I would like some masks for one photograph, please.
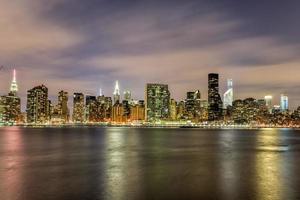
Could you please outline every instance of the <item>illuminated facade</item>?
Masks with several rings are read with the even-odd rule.
[[[227,82],[227,90],[224,94],[224,104],[223,108],[226,109],[229,107],[227,106],[232,106],[233,100],[233,81],[232,79],[228,79]]]
[[[282,93],[280,101],[280,105],[281,111],[287,111],[289,108],[288,100],[288,96],[287,96],[283,94]]]
[[[41,85],[33,88],[32,89],[27,91],[27,111],[26,109],[27,115],[27,123],[34,124],[44,124],[49,122],[50,118],[50,107],[48,99],[48,89],[45,85]]]
[[[113,95],[113,102],[114,104],[118,102],[119,104],[120,102],[120,93],[119,84],[117,80],[115,86],[115,87]]]
[[[127,102],[131,103],[131,99],[132,101],[131,96],[131,92],[127,90],[125,91],[124,92],[124,100],[129,101]]]
[[[208,120],[210,121],[221,120],[222,118],[222,108],[223,106],[221,98],[219,92],[219,74],[212,73],[208,75]]]
[[[85,120],[85,115],[84,98],[84,94],[80,93],[74,93],[73,98],[73,114],[72,119],[74,123],[83,123]]]
[[[264,97],[266,104],[266,105],[268,109],[269,113],[272,113],[273,106],[272,103],[273,97],[270,95],[266,96],[265,95],[265,99]]]
[[[135,104],[130,107],[131,111],[130,112],[130,121],[144,121],[145,119],[145,105],[143,100],[141,100],[136,104]]]
[[[170,119],[174,121],[177,120],[177,102],[173,99],[171,99],[170,102],[170,110],[169,108],[170,112]]]
[[[85,121],[88,122],[96,122],[100,121],[99,116],[98,107],[98,103],[96,97],[97,96],[91,96],[87,95],[86,97],[85,116]]]
[[[145,117],[147,121],[150,121],[165,120],[169,118],[169,111],[170,93],[168,87],[168,85],[162,84],[147,84],[146,87],[145,95],[146,113],[145,112],[146,117]]]

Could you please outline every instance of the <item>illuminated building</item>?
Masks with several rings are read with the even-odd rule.
[[[73,114],[72,119],[74,123],[83,123],[85,120],[85,116],[84,99],[84,94],[80,93],[74,93],[73,98]]]
[[[171,99],[170,102],[170,110],[169,108],[170,112],[170,119],[174,121],[177,120],[177,102],[173,99]]]
[[[123,108],[123,112],[124,120],[127,121],[130,119],[130,106],[129,101],[125,100],[123,100],[122,103]]]
[[[131,108],[130,120],[133,121],[144,121],[145,119],[145,108],[144,101],[139,101],[139,103],[137,104],[132,105]]]
[[[111,118],[112,122],[118,123],[122,123],[127,121],[126,120],[124,116],[124,108],[122,104],[117,101],[112,107],[112,113]]]
[[[27,110],[26,108],[27,116],[27,123],[34,124],[44,124],[48,122],[50,118],[49,108],[48,93],[48,89],[45,85],[41,85],[35,87],[30,90],[27,91]]]
[[[187,116],[187,119],[194,119],[195,115],[195,92],[187,92],[187,97],[185,101],[185,108]]]
[[[67,123],[69,121],[69,117],[68,100],[68,92],[62,91],[60,91],[58,95],[58,101],[57,108],[58,116],[61,122],[63,123]]]
[[[98,110],[98,103],[96,97],[97,96],[91,96],[87,95],[86,97],[85,116],[85,121],[88,122],[95,122],[99,121]]]
[[[124,91],[124,100],[128,101],[130,103],[132,99],[131,98],[131,92],[127,90],[128,91]]]
[[[201,117],[201,94],[199,90],[198,90],[196,91],[195,92],[194,99],[195,103],[194,105],[195,119],[196,121],[200,121]]]
[[[272,101],[273,97],[270,95],[266,96],[265,95],[265,99],[264,97],[266,104],[266,105],[268,109],[269,112],[272,113],[272,107],[273,109]]]
[[[13,78],[11,83],[10,90],[11,96],[17,96],[18,88],[18,86],[16,80],[16,71],[14,68],[13,73]]]
[[[289,109],[288,102],[288,96],[284,95],[283,93],[281,96],[280,103],[281,112],[282,111],[287,111]]]
[[[169,118],[169,111],[170,93],[168,89],[168,85],[162,84],[147,84],[146,87],[145,95],[146,111],[145,116],[146,114],[146,120],[149,121],[165,120]]]
[[[219,74],[211,73],[208,76],[208,120],[210,121],[221,120],[222,118],[222,107],[223,107],[221,98],[219,92]]]
[[[184,119],[185,113],[186,113],[185,108],[185,102],[184,101],[180,101],[177,105],[177,119]]]
[[[120,93],[119,84],[117,80],[115,86],[115,87],[113,95],[113,97],[114,103],[113,101],[114,104],[118,102],[119,104],[120,102]]]
[[[227,90],[224,94],[224,104],[223,108],[226,109],[227,109],[228,106],[232,106],[233,100],[233,81],[232,79],[228,79],[227,82]]]

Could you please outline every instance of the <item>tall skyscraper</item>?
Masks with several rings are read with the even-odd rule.
[[[185,109],[187,113],[187,119],[194,119],[195,113],[195,92],[187,92],[187,96],[185,102]]]
[[[121,103],[120,100],[120,93],[119,84],[117,80],[115,86],[115,87],[113,95],[113,97],[114,103],[113,101],[114,104],[118,102]]]
[[[74,123],[83,123],[85,120],[85,116],[84,99],[84,94],[80,93],[74,93],[73,98],[73,114],[72,119]]]
[[[272,113],[273,105],[272,106],[272,101],[273,97],[270,95],[268,95],[264,97],[266,104],[266,105],[268,109],[269,113]]]
[[[289,108],[288,100],[288,96],[287,96],[283,94],[282,93],[280,101],[280,105],[281,111],[287,111]]]
[[[69,121],[69,117],[68,100],[68,92],[62,91],[60,91],[58,95],[58,102],[57,106],[58,108],[58,113],[60,118],[63,123],[67,123]]]
[[[224,104],[223,108],[226,109],[227,109],[228,106],[232,106],[233,100],[233,81],[232,79],[228,79],[227,82],[227,90],[224,94]]]
[[[177,102],[173,99],[171,99],[170,102],[170,110],[169,108],[170,112],[170,119],[173,120],[177,120]]]
[[[209,121],[220,120],[222,117],[222,107],[223,107],[221,98],[219,92],[219,74],[211,73],[208,76],[208,119]]]
[[[13,77],[10,88],[10,92],[12,95],[13,96],[17,96],[18,88],[17,82],[16,79],[16,71],[14,68],[13,73]]]
[[[27,91],[27,123],[40,124],[44,124],[48,122],[50,118],[49,108],[48,93],[48,89],[45,85],[41,85],[33,88],[32,89]]]
[[[147,121],[155,121],[159,120],[168,119],[169,117],[169,111],[170,93],[168,87],[168,85],[162,84],[148,84],[146,85],[145,98],[146,106],[145,117]]]
[[[93,96],[87,95],[86,98],[86,107],[85,112],[86,118],[85,116],[86,122],[97,122],[99,118],[98,113],[98,103],[96,97],[97,96]]]

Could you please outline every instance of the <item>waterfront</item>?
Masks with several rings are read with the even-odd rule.
[[[284,129],[200,129],[156,128],[90,127],[39,128],[5,127],[0,129],[0,191],[1,199],[7,200],[64,199],[227,199],[300,199],[300,135],[300,130]]]

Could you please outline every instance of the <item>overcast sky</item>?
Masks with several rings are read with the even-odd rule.
[[[108,96],[112,95],[115,80],[119,80],[121,90],[131,90],[135,99],[143,99],[145,84],[149,82],[168,83],[173,97],[177,100],[184,98],[187,91],[200,89],[203,98],[207,98],[207,73],[212,72],[220,73],[221,94],[225,91],[227,78],[233,78],[235,98],[255,97],[260,98],[269,94],[274,95],[277,104],[281,93],[288,94],[292,108],[300,104],[300,1],[258,0],[179,0],[58,0],[0,0],[0,65],[5,66],[0,72],[0,94],[7,94],[11,79],[12,69],[16,67],[23,108],[26,102],[26,90],[43,83],[49,88],[50,95],[55,103],[58,91],[62,89],[70,93],[77,92],[96,95],[101,87],[104,94]]]

